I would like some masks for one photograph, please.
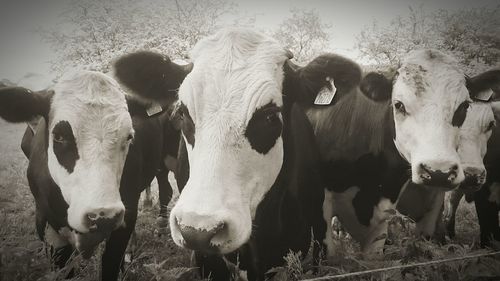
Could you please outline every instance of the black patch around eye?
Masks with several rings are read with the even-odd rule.
[[[278,115],[280,108],[273,103],[269,103],[255,111],[246,128],[245,135],[253,149],[262,154],[266,154],[275,144],[282,131],[282,123]]]
[[[468,101],[464,101],[466,102],[461,103],[455,112],[452,121],[452,125],[456,127],[461,127],[465,120],[467,113],[467,111],[470,105]]]
[[[68,173],[72,173],[76,164],[76,162],[79,158],[78,150],[76,145],[76,141],[70,124],[66,121],[59,121],[54,127],[52,131],[54,141],[53,142],[53,147],[54,153],[58,161],[68,172]]]
[[[180,104],[179,112],[181,120],[181,129],[188,143],[193,147],[194,147],[195,141],[195,126],[194,122],[191,117],[187,108],[184,104]]]

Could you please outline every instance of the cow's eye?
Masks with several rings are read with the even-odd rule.
[[[54,142],[59,143],[63,143],[65,142],[65,138],[62,135],[58,134],[54,134],[53,137]]]
[[[491,121],[488,125],[486,132],[487,130],[487,132],[491,130],[496,126],[496,122],[495,121]]]
[[[401,101],[395,101],[394,103],[394,107],[397,112],[403,114],[403,115],[407,115],[408,114],[404,105]]]
[[[465,120],[467,113],[467,111],[470,105],[470,102],[468,101],[463,101],[458,107],[454,114],[452,121],[452,125],[456,127],[461,127],[463,123]]]
[[[279,116],[277,112],[273,112],[266,115],[266,122],[270,124],[272,124],[276,122],[279,122],[280,121]]]

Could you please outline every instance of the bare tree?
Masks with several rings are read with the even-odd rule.
[[[500,62],[500,6],[494,9],[485,7],[477,9],[461,10],[453,12],[442,10],[427,13],[422,5],[415,9],[411,7],[409,15],[405,17],[399,16],[392,20],[390,26],[381,26],[374,22],[372,26],[365,29],[357,36],[357,45],[361,58],[369,59],[382,68],[389,66],[397,68],[405,54],[414,49],[421,48],[434,48],[444,50],[454,55],[461,62],[466,72],[472,73],[489,68]]]
[[[406,17],[398,16],[391,20],[390,24],[386,27],[380,26],[377,22],[373,22],[372,26],[362,30],[356,39],[358,49],[362,58],[367,58],[373,61],[376,65],[385,66],[398,67],[400,63],[400,59],[407,53],[418,46],[428,46],[431,40],[429,30],[430,26],[428,24],[429,18],[422,5],[415,9],[410,7],[410,14]]]
[[[190,0],[145,0],[141,1],[125,0],[73,0],[62,14],[57,25],[40,30],[42,37],[49,42],[57,53],[56,59],[52,61],[52,69],[61,75],[65,68],[77,66],[107,72],[112,60],[124,53],[142,49],[159,51],[173,58],[187,58],[187,51],[202,37],[214,31],[220,23],[222,16],[232,11],[234,4],[225,0],[208,0],[204,1]]]
[[[282,22],[274,33],[274,37],[288,48],[294,53],[294,59],[299,62],[303,62],[307,61],[316,55],[324,51],[330,40],[328,31],[331,27],[331,25],[323,22],[315,10],[307,10],[305,11],[292,8],[290,17],[287,18]]]

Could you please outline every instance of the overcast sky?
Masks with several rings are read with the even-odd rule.
[[[353,49],[356,37],[363,28],[370,25],[375,20],[381,25],[388,24],[395,16],[408,14],[410,5],[417,8],[423,1],[425,9],[431,11],[439,9],[453,10],[485,6],[495,7],[500,4],[500,0],[472,0],[468,1],[460,0],[373,0],[369,1],[353,0],[344,1],[336,0],[247,0],[243,1],[234,1],[237,5],[237,15],[226,16],[229,21],[236,17],[255,17],[257,27],[269,29],[273,29],[290,14],[290,8],[309,9],[316,9],[324,21],[332,25],[330,51],[334,51],[357,60],[357,52]],[[53,55],[53,51],[49,47],[42,43],[35,34],[28,32],[35,27],[46,24],[57,17],[58,11],[61,5],[53,0],[2,0],[0,12],[0,79],[7,78],[16,82],[29,71],[45,75],[49,72],[48,62]]]

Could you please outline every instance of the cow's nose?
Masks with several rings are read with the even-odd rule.
[[[90,231],[97,231],[105,233],[111,232],[123,223],[124,215],[124,209],[108,208],[101,208],[97,209],[91,211],[86,214],[86,218],[88,226]]]
[[[178,223],[179,230],[185,242],[185,247],[193,250],[200,251],[206,253],[212,253],[217,252],[217,246],[211,243],[211,242],[214,237],[225,229],[225,223],[222,222],[212,228],[208,229],[201,229],[195,228],[191,226],[186,226]]]
[[[465,179],[463,185],[462,183],[462,188],[465,188],[469,190],[473,190],[475,191],[479,188],[485,183],[486,177],[486,170],[481,168],[473,167],[468,167],[464,169]]]
[[[458,177],[458,172],[459,168],[458,164],[454,164],[448,165],[446,169],[441,165],[440,169],[434,169],[429,165],[422,163],[419,166],[419,174],[424,184],[432,186],[450,187]]]

